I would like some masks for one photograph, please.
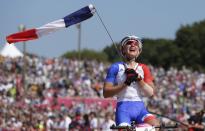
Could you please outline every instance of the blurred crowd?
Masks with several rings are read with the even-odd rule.
[[[95,130],[110,131],[109,127],[114,124],[115,102],[115,98],[110,99],[107,104],[102,94],[103,82],[105,78],[106,71],[110,64],[94,60],[81,60],[61,58],[45,58],[32,55],[26,57],[26,61],[22,58],[2,58],[0,62],[0,131],[46,131],[44,130],[51,131],[55,130],[60,131],[69,131],[85,130],[83,131]],[[150,65],[149,66],[154,77],[157,90],[155,97],[151,99],[145,97],[144,99],[149,111],[156,113],[160,120],[164,123],[169,124],[174,122],[164,117],[160,117],[160,114],[170,118],[181,122],[185,125],[190,125],[202,127],[205,126],[205,117],[204,113],[205,105],[205,74],[200,72],[190,70],[184,67],[180,70],[170,67],[170,69],[166,70],[160,67],[154,67]],[[92,102],[85,101],[87,97]]]

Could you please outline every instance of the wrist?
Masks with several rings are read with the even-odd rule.
[[[146,84],[142,78],[139,82],[138,80],[138,82],[142,88],[145,84]]]
[[[124,88],[128,86],[126,83],[122,83],[121,86],[121,88]]]

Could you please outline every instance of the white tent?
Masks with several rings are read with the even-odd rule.
[[[9,57],[13,58],[18,57],[23,57],[23,53],[18,50],[14,44],[12,44],[6,43],[2,50],[0,51],[0,55],[4,56],[5,57]]]

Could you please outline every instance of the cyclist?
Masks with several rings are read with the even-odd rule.
[[[150,114],[146,109],[143,101],[142,100],[143,94],[148,97],[152,97],[154,95],[154,91],[155,87],[154,88],[153,78],[147,65],[137,62],[138,57],[142,51],[142,42],[140,38],[133,35],[124,37],[120,43],[122,56],[124,57],[124,62],[117,62],[111,65],[108,70],[103,89],[103,94],[105,98],[110,97],[117,96],[116,119],[116,124],[119,126],[130,126],[132,121],[134,121],[138,124],[142,123],[146,123],[153,126],[160,126],[159,122],[154,115]]]

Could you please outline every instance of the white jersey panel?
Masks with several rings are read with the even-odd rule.
[[[142,101],[142,94],[139,86],[137,82],[133,82],[132,84],[131,82],[131,85],[121,91],[117,96],[117,101]],[[123,64],[118,64],[119,68],[116,78],[118,84],[123,84],[126,79],[126,75],[124,74],[125,70],[125,65]],[[139,64],[138,64],[135,69],[138,74],[143,78],[144,78],[144,73],[141,65],[140,67]]]

